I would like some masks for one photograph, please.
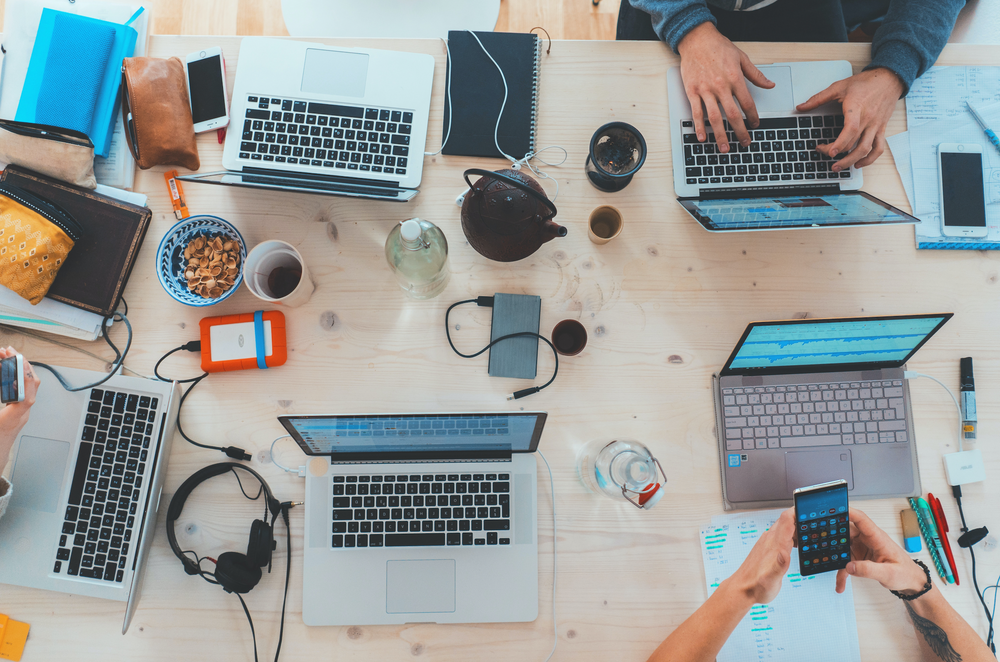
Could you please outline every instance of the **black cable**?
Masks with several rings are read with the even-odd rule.
[[[250,613],[242,597],[239,593],[234,593],[240,601],[244,611],[248,619],[253,639],[254,652],[255,658],[254,656],[255,662],[258,662],[257,645],[254,626],[251,618]]]
[[[289,509],[293,506],[292,502],[283,502],[281,505],[281,511],[282,517],[286,525],[286,548],[287,552],[286,565],[286,579],[279,632],[279,639],[276,650],[274,661],[278,662],[278,658],[280,653],[283,637],[283,631],[288,591],[290,580],[290,563],[292,554],[290,546],[290,541],[291,537],[290,530],[290,523],[288,513]],[[272,531],[274,521],[272,518]]]
[[[978,586],[976,566],[976,559],[973,547],[970,545],[968,549],[970,553],[972,564],[972,577],[975,590],[987,617],[989,625],[987,644],[991,651],[996,655],[995,643],[993,643],[994,629],[994,617],[987,605],[984,597]],[[962,525],[963,534],[969,530],[967,526],[961,499],[961,486],[953,486],[953,490],[960,514]]]
[[[124,297],[123,295],[121,298],[121,303],[124,304],[125,309],[123,315],[127,316],[129,308],[127,302]]]
[[[180,435],[188,442],[198,447],[223,452],[229,457],[238,460],[249,461],[253,458],[244,449],[233,446],[224,447],[201,443],[194,440],[184,432],[181,421],[181,414],[184,403],[195,387],[210,374],[206,371],[197,377],[179,380],[171,380],[164,377],[159,373],[159,368],[163,361],[178,351],[200,352],[201,346],[200,341],[191,341],[168,352],[161,357],[154,366],[154,376],[161,381],[175,381],[180,384],[189,383],[190,385],[180,398],[177,415],[177,429]]]
[[[476,299],[465,300],[454,303],[447,309],[445,322],[447,339],[451,347],[456,354],[464,358],[475,358],[482,354],[498,343],[507,339],[519,337],[532,337],[542,340],[552,349],[555,362],[553,373],[549,380],[540,386],[515,391],[507,400],[515,400],[536,393],[552,384],[558,373],[558,354],[553,345],[546,337],[534,332],[520,332],[504,335],[490,342],[486,347],[472,354],[464,354],[456,348],[450,336],[449,316],[451,311],[457,306],[469,303],[475,303],[483,307],[493,307],[493,297],[484,296]]]
[[[113,377],[120,369],[130,349],[133,338],[133,330],[125,314],[116,311],[103,319],[101,324],[102,336],[115,353],[115,358],[107,375],[99,381],[84,386],[76,387],[71,386],[59,372],[48,364],[32,361],[31,365],[46,369],[56,377],[65,390],[72,392],[84,391],[102,385]],[[111,339],[108,333],[108,320],[124,321],[128,335],[124,351],[120,351]]]

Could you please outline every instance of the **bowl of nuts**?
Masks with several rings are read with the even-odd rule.
[[[229,222],[214,216],[201,215],[189,217],[175,224],[160,242],[157,254],[157,274],[160,284],[171,297],[186,305],[202,307],[219,303],[236,291],[243,279],[242,269],[247,253],[244,241],[238,230]]]

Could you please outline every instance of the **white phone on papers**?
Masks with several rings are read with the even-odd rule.
[[[988,233],[986,218],[986,207],[982,147],[977,144],[943,143],[938,146],[939,168],[940,211],[942,235],[948,237],[986,237]]]

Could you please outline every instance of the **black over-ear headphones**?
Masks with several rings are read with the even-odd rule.
[[[170,546],[174,553],[181,561],[187,574],[201,576],[207,580],[212,574],[200,568],[200,560],[193,559],[181,550],[176,538],[175,524],[182,511],[184,504],[194,488],[209,478],[239,469],[250,474],[260,482],[266,505],[265,518],[267,512],[271,512],[271,524],[263,519],[257,519],[252,522],[246,554],[230,551],[222,554],[217,558],[214,579],[228,593],[246,594],[258,584],[262,576],[261,567],[270,566],[273,551],[276,547],[272,527],[283,506],[274,496],[269,486],[261,475],[245,465],[231,462],[224,462],[211,465],[198,471],[187,479],[178,489],[171,500],[167,511],[166,522],[167,535]]]

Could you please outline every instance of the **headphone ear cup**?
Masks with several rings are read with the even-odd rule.
[[[258,567],[263,567],[269,564],[271,560],[272,551],[274,547],[273,534],[271,527],[264,520],[254,520],[252,524],[246,555],[251,563]]]
[[[232,593],[246,594],[259,583],[262,576],[261,568],[257,566],[245,555],[235,552],[226,552],[219,556],[216,566],[215,578],[225,591]]]

